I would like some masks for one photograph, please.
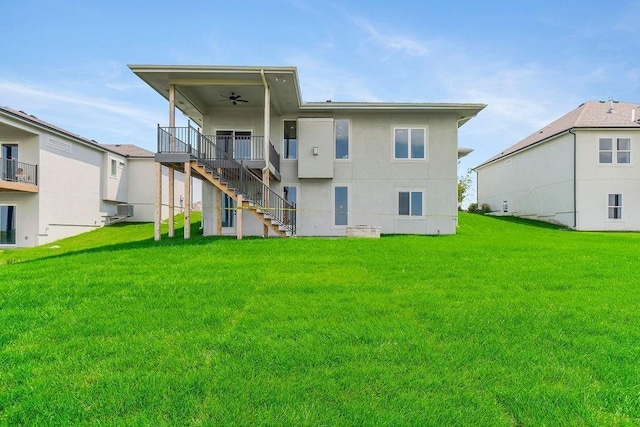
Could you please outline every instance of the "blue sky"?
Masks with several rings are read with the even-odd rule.
[[[460,129],[460,145],[476,150],[461,163],[461,172],[478,164],[588,100],[616,100],[640,103],[640,31],[637,26],[640,1],[498,1],[494,0],[402,1],[305,1],[301,0],[239,1],[64,1],[4,1],[0,6],[0,45],[3,49],[0,70],[0,104],[21,110],[101,143],[132,143],[154,151],[156,123],[167,124],[167,103],[128,70],[128,64],[297,65],[303,101],[469,102],[489,104],[486,109]]]

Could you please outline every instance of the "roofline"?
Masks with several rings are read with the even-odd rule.
[[[488,104],[470,103],[404,103],[382,102],[303,102],[302,100],[297,67],[293,66],[222,66],[200,65],[163,65],[129,64],[128,68],[146,83],[153,88],[146,80],[137,73],[155,72],[153,73],[190,72],[197,73],[201,72],[220,73],[260,74],[265,73],[275,74],[280,73],[293,73],[296,92],[299,112],[340,111],[411,111],[420,112],[424,111],[439,112],[454,112],[467,109],[464,116],[458,118],[458,120],[466,119],[458,124],[460,126],[486,108]],[[160,91],[155,91],[168,100],[168,95]]]
[[[32,118],[24,112],[17,111],[0,106],[0,113],[10,116],[23,122],[29,123],[39,128],[45,129],[56,134],[61,135],[104,152],[109,152],[125,158],[128,157],[108,148],[94,140],[90,140],[81,136],[77,135],[36,118]]]
[[[488,160],[473,168],[474,171],[478,169],[506,158],[522,152],[547,142],[560,136],[571,133],[576,130],[592,130],[594,131],[603,129],[614,130],[619,130],[634,129],[638,130],[637,126],[574,126],[549,136],[541,140],[508,153]]]

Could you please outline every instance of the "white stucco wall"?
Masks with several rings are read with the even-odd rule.
[[[333,178],[298,178],[298,160],[281,159],[281,183],[272,183],[272,188],[280,190],[283,185],[296,186],[298,191],[297,235],[345,236],[345,226],[334,226],[333,189],[337,186],[347,186],[349,190],[349,225],[381,225],[381,233],[455,234],[457,216],[457,123],[455,115],[411,114],[376,112],[377,113],[319,114],[307,116],[350,120],[350,160],[333,160]],[[394,160],[394,131],[396,127],[426,127],[426,159]],[[244,108],[242,118],[211,110],[205,119],[204,133],[213,133],[215,129],[252,129],[255,135],[260,135],[262,124],[262,110],[256,110],[250,115]],[[411,190],[423,192],[423,217],[398,216],[398,192]],[[283,120],[297,120],[293,117],[272,116],[271,121],[271,141],[282,154]],[[262,234],[262,225],[245,213],[244,230],[246,235]],[[205,231],[210,234],[214,233],[216,209],[204,209]],[[204,185],[203,206],[210,206],[215,200],[213,190]],[[299,142],[299,148],[305,141]]]
[[[640,146],[638,142],[640,138],[640,131],[629,129],[627,130],[581,130],[577,132],[578,138],[577,198],[578,202],[578,230],[617,230],[640,231],[640,170]],[[627,164],[599,164],[599,138],[631,138],[631,162]],[[622,194],[623,203],[621,219],[608,219],[608,194]]]
[[[573,134],[564,134],[552,140],[507,157],[477,169],[478,205],[488,203],[495,214],[514,215],[561,224],[572,227],[574,219],[573,210]],[[503,205],[506,200],[508,211],[503,213]]]
[[[153,158],[131,158],[128,163],[128,204],[134,205],[134,216],[128,219],[129,222],[153,222],[155,218],[155,182],[156,164]],[[181,213],[182,206],[185,192],[184,181],[184,173],[176,171],[174,175],[174,199],[175,213]],[[169,210],[168,168],[163,166],[162,186],[163,200],[161,214],[163,220],[168,218]],[[199,180],[194,179],[194,188],[193,190],[194,196],[191,202],[196,203],[201,200],[201,190]]]

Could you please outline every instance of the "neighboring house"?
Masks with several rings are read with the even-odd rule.
[[[25,113],[5,107],[0,108],[0,247],[29,247],[43,244],[91,230],[111,222],[127,219],[142,221],[153,221],[153,211],[148,213],[148,205],[153,204],[154,166],[153,153],[137,148],[136,155],[123,151],[122,146],[110,148],[66,131]]]
[[[488,204],[494,213],[524,217],[556,223],[579,230],[640,230],[640,152],[640,108],[635,104],[611,101],[605,102],[589,101],[475,168],[477,174],[478,204]]]
[[[344,236],[348,226],[379,226],[382,233],[455,234],[457,219],[457,190],[458,128],[485,108],[484,104],[432,104],[408,103],[302,102],[296,67],[173,66],[130,65],[132,71],[170,102],[168,127],[159,127],[157,162],[180,171],[203,178],[203,234],[271,235]],[[198,126],[175,127],[175,107],[195,122]],[[159,223],[156,219],[156,239],[160,238]]]

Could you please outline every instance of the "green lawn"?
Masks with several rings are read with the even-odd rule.
[[[263,239],[201,238],[152,241],[152,224],[115,226],[40,248],[0,252],[0,307],[0,425],[487,425],[640,425],[640,233],[578,233],[523,220],[498,219],[462,213],[457,236],[391,236],[378,239]]]

